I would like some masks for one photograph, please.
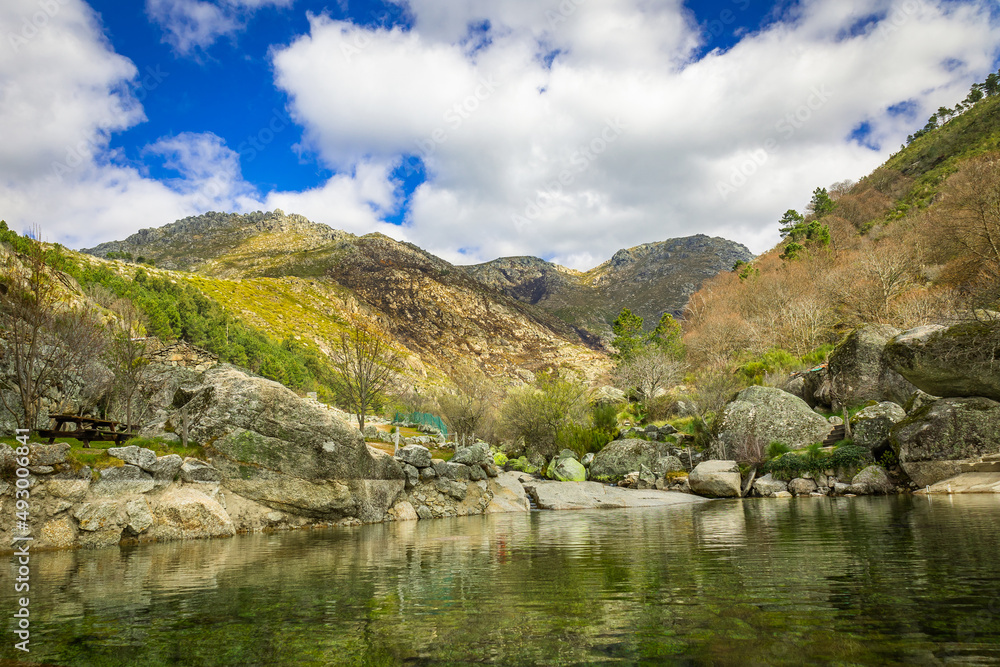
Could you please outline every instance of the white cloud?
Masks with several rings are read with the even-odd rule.
[[[679,2],[590,0],[543,4],[522,0],[487,3],[410,0],[413,31],[369,29],[313,16],[310,33],[275,54],[276,83],[291,96],[293,117],[306,128],[306,142],[328,164],[342,170],[372,157],[385,162],[406,153],[422,155],[431,176],[414,194],[405,233],[411,240],[452,260],[476,261],[506,254],[537,254],[582,267],[626,245],[700,232],[724,235],[762,250],[777,241],[777,219],[787,207],[803,207],[814,187],[866,174],[891,152],[918,123],[888,114],[890,105],[913,99],[920,119],[963,98],[969,84],[992,69],[1000,31],[985,2],[962,3],[897,0],[864,3],[821,0],[802,2],[792,15],[727,50],[692,59],[700,36]],[[885,147],[877,153],[849,140],[852,130],[867,121],[870,141]],[[559,50],[549,68],[543,58]]]
[[[243,29],[253,12],[265,6],[288,7],[295,0],[223,0],[216,2],[197,0],[146,0],[146,12],[150,19],[164,30],[163,41],[169,44],[179,53],[186,54],[207,48],[221,37],[233,34]]]
[[[237,153],[214,134],[185,132],[161,139],[142,150],[146,162],[160,162],[175,175],[161,181],[149,177],[143,169],[122,163],[109,147],[109,135],[145,120],[143,110],[131,89],[156,86],[168,74],[157,70],[139,73],[131,62],[112,51],[91,8],[78,0],[51,2],[52,11],[39,14],[41,4],[35,0],[10,0],[0,5],[0,35],[6,36],[0,63],[0,127],[4,127],[4,141],[0,143],[0,215],[17,231],[39,226],[45,238],[74,247],[87,247],[103,241],[123,238],[143,227],[158,226],[209,210],[246,211],[265,208],[265,199],[242,177]],[[386,166],[361,165],[354,176],[338,176],[317,193],[269,196],[293,212],[299,204],[319,219],[348,223],[360,232],[379,226],[378,217],[395,206]]]

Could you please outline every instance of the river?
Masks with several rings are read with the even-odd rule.
[[[31,665],[429,665],[433,664],[570,665],[783,665],[1000,664],[1000,498],[991,496],[723,500],[694,506],[624,510],[544,512],[376,525],[118,548],[31,554],[30,654],[14,650],[16,563],[0,569],[0,602],[7,629],[2,656]]]

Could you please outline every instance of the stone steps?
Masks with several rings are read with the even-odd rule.
[[[844,425],[840,424],[833,427],[833,428],[829,434],[823,442],[823,446],[831,446],[842,440],[846,437],[846,430]]]

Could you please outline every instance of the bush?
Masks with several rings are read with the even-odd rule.
[[[598,452],[612,439],[610,435],[601,430],[586,427],[576,424],[570,424],[559,431],[555,441],[558,449],[569,449],[582,458],[587,452]]]
[[[777,458],[792,451],[788,445],[778,441],[773,441],[768,446],[767,451],[767,455],[769,459]]]
[[[852,441],[846,441],[847,444],[839,445],[830,457],[830,467],[837,468],[863,468],[872,462],[872,457],[870,452],[867,448],[853,444]]]

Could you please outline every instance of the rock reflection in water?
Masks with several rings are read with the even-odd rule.
[[[635,663],[736,664],[1000,662],[1000,581],[992,565],[1000,544],[996,528],[1000,505],[994,497],[950,499],[936,497],[717,501],[694,507],[552,512],[437,520],[88,551],[41,553],[32,556],[32,659],[65,665],[142,665],[389,664],[476,661],[499,664]],[[14,564],[0,570],[0,603],[12,609]]]

